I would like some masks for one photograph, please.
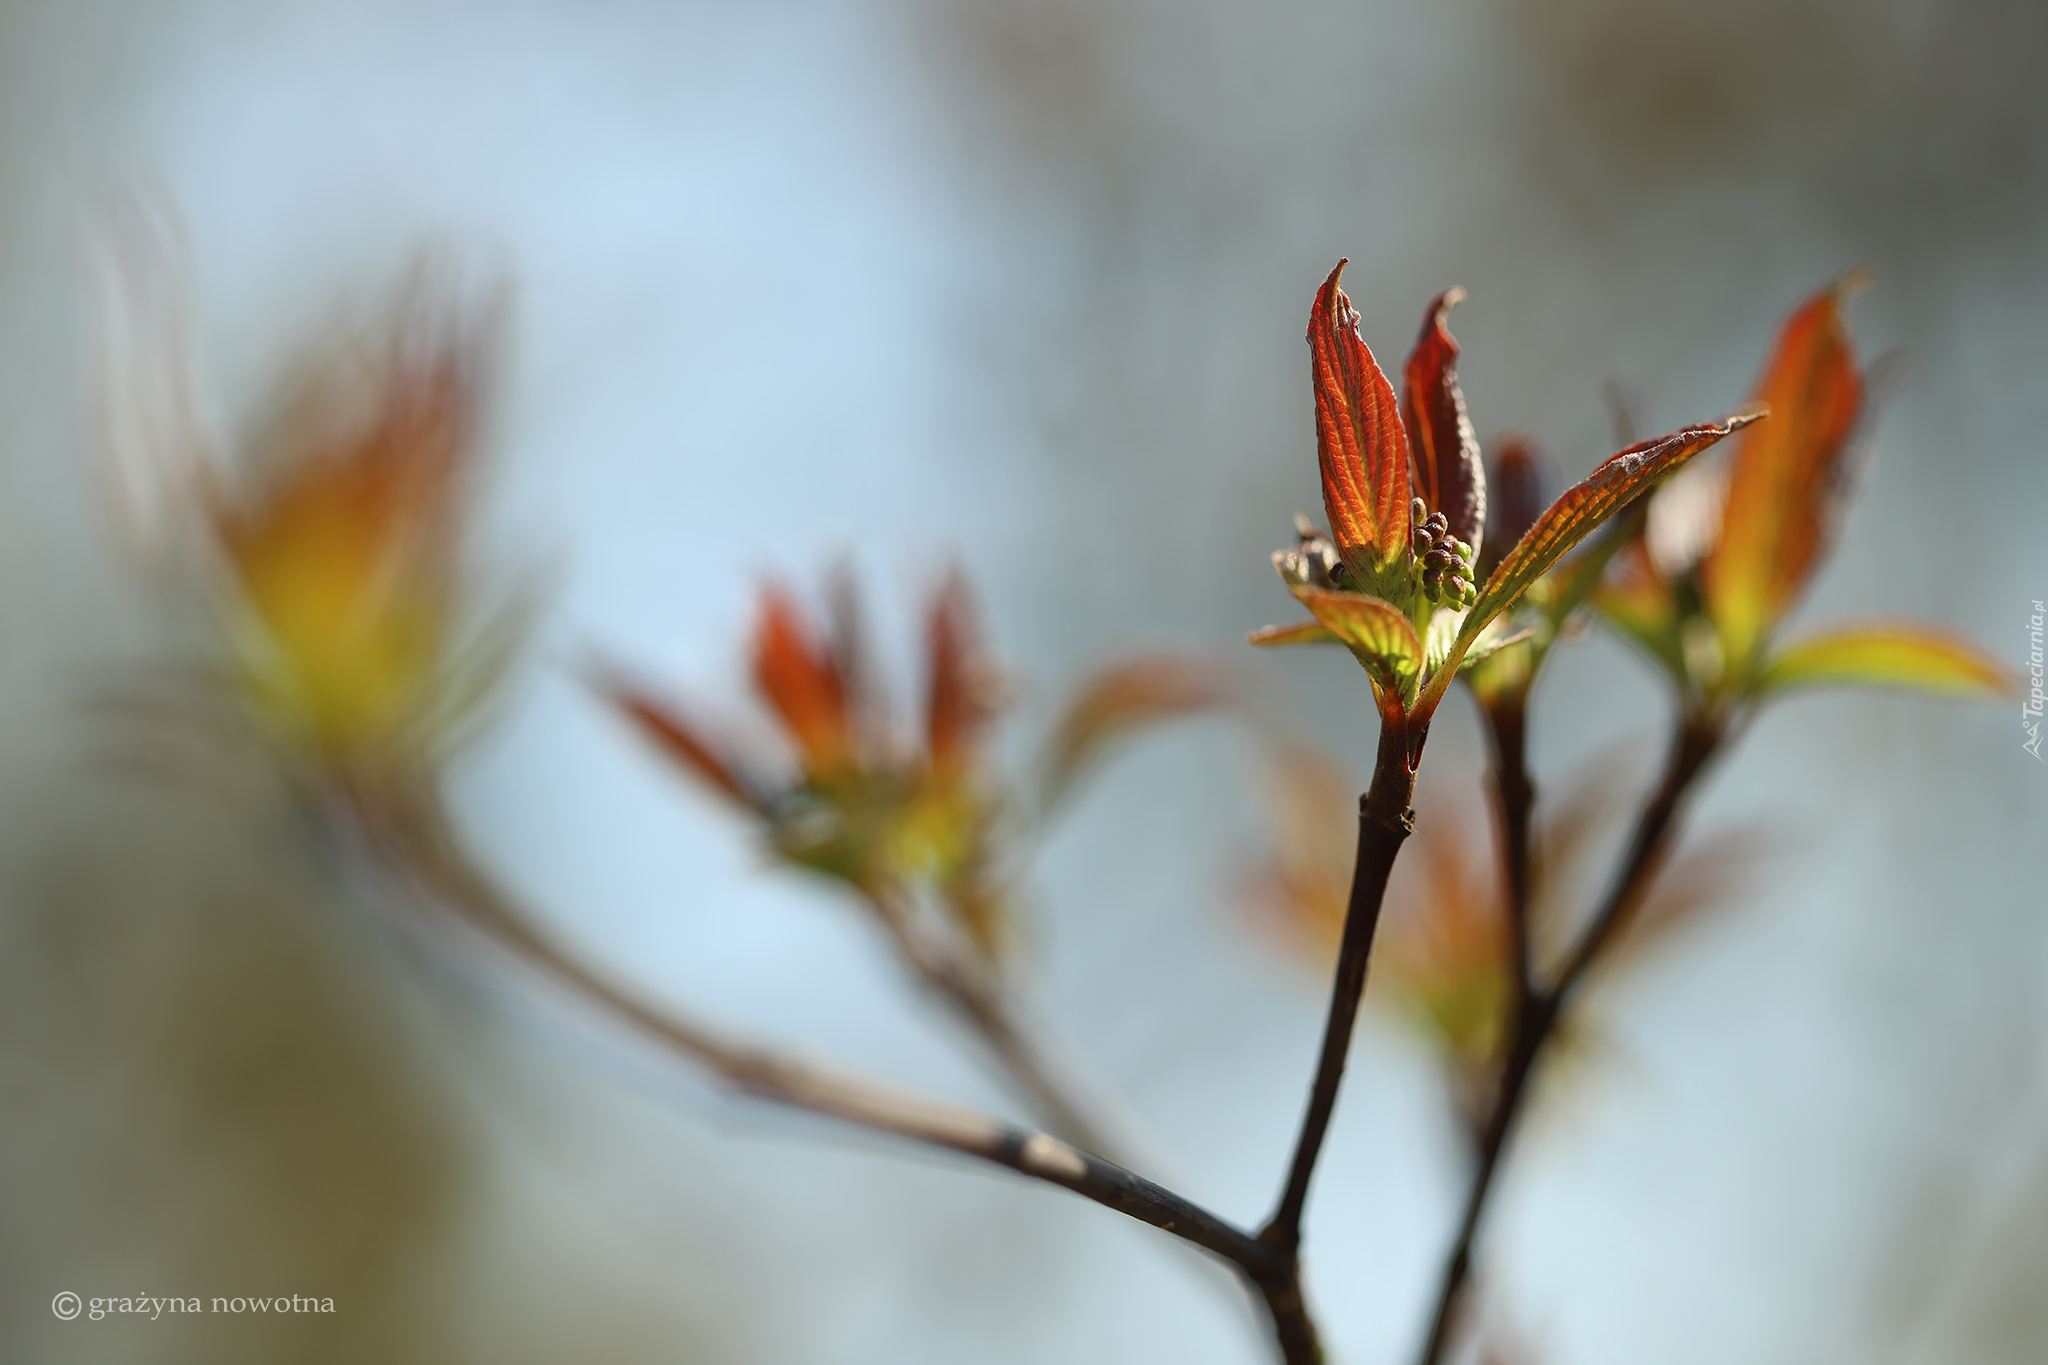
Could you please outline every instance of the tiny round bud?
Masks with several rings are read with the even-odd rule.
[[[1410,511],[1410,517],[1411,523],[1421,523],[1427,515],[1427,506],[1421,498],[1415,498],[1411,500]]]
[[[1431,529],[1434,536],[1440,538],[1448,531],[1448,518],[1441,512],[1430,513],[1423,524]]]
[[[1425,563],[1429,568],[1441,571],[1453,567],[1457,562],[1455,557],[1445,548],[1439,546],[1428,551],[1425,557]]]
[[[1414,553],[1418,555],[1426,554],[1432,547],[1434,542],[1426,528],[1418,525],[1413,530],[1413,543]]]

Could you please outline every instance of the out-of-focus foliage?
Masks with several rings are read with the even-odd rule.
[[[1015,930],[1015,893],[1007,870],[1013,845],[1062,805],[1087,767],[1122,739],[1148,725],[1233,704],[1242,690],[1226,669],[1194,659],[1144,658],[1115,662],[1082,684],[1056,721],[1028,790],[996,769],[990,743],[1003,695],[1002,675],[986,650],[973,598],[957,573],[940,586],[926,605],[924,707],[914,735],[901,726],[872,664],[853,585],[843,574],[833,588],[831,624],[821,629],[780,586],[763,588],[753,633],[751,678],[786,740],[782,755],[731,739],[724,728],[610,670],[598,685],[652,740],[700,782],[754,819],[779,857],[847,884],[885,914],[907,913],[923,902],[935,905],[985,964],[998,963]]]
[[[1393,872],[1373,964],[1372,992],[1436,1048],[1460,1114],[1475,1137],[1485,1120],[1498,1067],[1514,966],[1493,821],[1474,799],[1426,796],[1420,802],[1410,849]],[[1320,970],[1334,960],[1344,923],[1355,836],[1350,810],[1351,776],[1312,749],[1278,745],[1267,752],[1263,774],[1270,843],[1264,860],[1244,883],[1244,902],[1254,924],[1299,960]],[[1593,857],[1606,831],[1625,815],[1634,790],[1618,754],[1593,759],[1562,782],[1536,822],[1532,840],[1531,929],[1539,969],[1555,966],[1583,919],[1588,894],[1598,889]],[[1629,970],[1712,914],[1732,908],[1756,883],[1775,850],[1758,829],[1740,827],[1697,838],[1670,861],[1603,960],[1613,969]]]
[[[1851,682],[1982,698],[2001,695],[2014,687],[2010,672],[1965,642],[1912,623],[1877,623],[1775,647],[1776,631],[1820,565],[1853,487],[1872,416],[1867,385],[1844,315],[1846,302],[1866,281],[1852,273],[1802,302],[1783,323],[1756,389],[1772,419],[1744,435],[1725,466],[1695,468],[1659,492],[1592,598],[1602,617],[1668,673],[1689,707],[1719,715],[1790,686]]]
[[[110,366],[106,395],[119,499],[135,542],[218,622],[239,694],[284,752],[348,787],[430,763],[445,752],[496,683],[518,635],[513,616],[480,608],[465,563],[466,521],[501,310],[494,294],[467,298],[444,262],[424,260],[378,316],[333,318],[279,382],[254,437],[232,452],[192,417],[205,406],[189,385],[180,318],[164,316],[177,292],[166,257],[138,233],[109,264],[109,350],[126,364]]]
[[[985,742],[1000,699],[1000,680],[984,649],[973,604],[961,579],[949,578],[932,596],[926,611],[926,677],[922,720],[914,736],[899,729],[884,686],[876,679],[853,584],[843,575],[833,587],[830,625],[823,628],[779,585],[762,588],[751,643],[751,679],[786,740],[782,754],[735,743],[687,709],[611,673],[600,685],[641,729],[700,782],[759,821],[771,847],[786,860],[846,883],[874,902],[891,904],[899,895],[931,896],[982,958],[997,959],[1011,928],[1006,895],[996,880],[996,826],[1006,815],[1007,796],[992,781]]]

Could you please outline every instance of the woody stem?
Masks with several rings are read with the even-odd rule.
[[[958,947],[916,922],[909,908],[887,892],[875,890],[867,896],[910,969],[980,1037],[1005,1073],[1033,1104],[1054,1131],[1085,1150],[1113,1160],[1118,1152],[1099,1122],[1091,1117],[1043,1045],[1022,1024],[1000,986],[980,964],[970,960]]]
[[[468,857],[429,783],[407,784],[346,793],[345,810],[374,850],[426,895],[522,964],[707,1072],[736,1092],[961,1155],[1063,1188],[1196,1245],[1233,1265],[1248,1283],[1261,1286],[1283,1274],[1280,1256],[1270,1245],[1174,1191],[1051,1136],[742,1040],[676,1009],[656,1007],[615,982],[542,932]]]
[[[1547,987],[1525,975],[1510,1022],[1505,1062],[1482,1139],[1479,1158],[1440,1287],[1430,1329],[1420,1359],[1421,1365],[1437,1365],[1448,1347],[1463,1306],[1474,1244],[1508,1141],[1525,1106],[1529,1083],[1577,987],[1641,902],[1675,836],[1676,821],[1689,790],[1719,746],[1724,733],[1719,721],[1688,713],[1676,728],[1663,777],[1641,814],[1609,894],[1589,922],[1554,981]]]
[[[1284,1274],[1259,1285],[1274,1323],[1276,1341],[1287,1365],[1313,1365],[1323,1359],[1313,1324],[1303,1300],[1300,1277],[1301,1223],[1311,1178],[1332,1117],[1366,981],[1370,953],[1390,872],[1400,849],[1413,827],[1412,794],[1424,727],[1410,727],[1401,716],[1385,714],[1372,786],[1360,802],[1359,834],[1354,871],[1320,1056],[1286,1182],[1275,1211],[1258,1236],[1283,1257]]]

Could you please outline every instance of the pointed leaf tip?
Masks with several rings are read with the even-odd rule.
[[[1361,587],[1379,586],[1388,566],[1403,562],[1409,551],[1410,452],[1394,390],[1359,332],[1360,317],[1339,285],[1346,262],[1340,261],[1316,295],[1307,335],[1311,351],[1319,462],[1324,499],[1334,544]]]
[[[1866,277],[1853,270],[1804,300],[1781,324],[1755,394],[1772,411],[1771,421],[1745,436],[1731,459],[1720,538],[1701,566],[1701,584],[1707,608],[1721,634],[1729,671],[1738,675],[1754,664],[1763,643],[1812,574],[1827,543],[1846,487],[1866,406],[1865,380],[1844,316],[1844,303]]]
[[[1465,297],[1463,289],[1454,287],[1437,296],[1426,309],[1417,340],[1403,367],[1402,413],[1412,457],[1412,486],[1429,511],[1443,513],[1451,535],[1475,547],[1482,543],[1486,514],[1486,484],[1477,440],[1454,369],[1461,349],[1446,325],[1451,308]]]
[[[1869,686],[1890,687],[1958,698],[1998,699],[2019,693],[2019,677],[1964,640],[1911,623],[1883,624],[1832,631],[1779,649],[1760,672],[1754,685],[1760,697],[1809,686]]]
[[[829,642],[815,637],[792,595],[775,584],[764,584],[760,592],[751,657],[755,684],[804,755],[806,769],[814,773],[835,768],[852,757],[849,708],[844,678]]]
[[[760,813],[768,806],[761,783],[738,763],[711,734],[707,734],[675,708],[626,681],[620,673],[601,664],[586,668],[586,683],[620,710],[643,734],[701,782],[743,808]]]

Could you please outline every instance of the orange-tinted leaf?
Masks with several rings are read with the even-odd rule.
[[[1781,648],[1761,670],[1754,688],[1760,696],[1799,687],[1837,685],[1885,686],[1958,697],[1994,698],[2013,694],[2018,682],[2015,676],[1968,642],[1912,624],[1886,624],[1831,632]]]
[[[1447,668],[1432,680],[1419,706],[1424,715],[1430,714],[1462,653],[1494,617],[1509,607],[1564,554],[1652,483],[1725,436],[1763,415],[1754,409],[1730,415],[1720,423],[1692,425],[1613,455],[1555,501],[1505,557],[1481,590],[1477,602],[1468,614]]]
[[[1762,640],[1810,576],[1828,534],[1844,480],[1850,444],[1864,405],[1864,382],[1841,311],[1847,298],[1863,281],[1852,274],[1801,304],[1783,324],[1759,385],[1758,398],[1771,409],[1771,421],[1743,437],[1732,462],[1720,538],[1703,565],[1703,588],[1707,606],[1718,627],[1729,668],[1739,676]]]
[[[1465,297],[1463,289],[1454,288],[1439,295],[1426,309],[1420,335],[1404,366],[1403,414],[1413,459],[1413,488],[1430,510],[1444,514],[1451,536],[1480,547],[1486,526],[1487,487],[1481,464],[1479,447],[1456,376],[1455,365],[1461,350],[1447,328],[1448,311]]]
[[[1280,647],[1315,644],[1337,644],[1343,642],[1333,633],[1315,620],[1282,626],[1269,626],[1250,632],[1247,637],[1248,642],[1258,647]]]
[[[1405,707],[1424,662],[1424,648],[1407,616],[1384,600],[1360,594],[1333,591],[1290,581],[1289,590],[1333,636],[1352,650],[1379,689],[1383,708],[1390,699]]]
[[[601,675],[593,685],[641,728],[644,733],[697,778],[743,807],[760,812],[766,807],[766,799],[753,782],[740,774],[738,767],[721,752],[719,745],[705,736],[669,706],[615,678]]]
[[[927,619],[928,688],[926,729],[929,758],[934,768],[946,768],[964,760],[978,745],[996,711],[997,693],[993,672],[984,656],[974,603],[963,579],[957,573],[948,579],[931,602]]]
[[[1319,455],[1325,505],[1335,544],[1360,587],[1370,588],[1380,581],[1382,566],[1405,559],[1409,550],[1410,455],[1394,392],[1359,332],[1359,316],[1338,284],[1346,262],[1340,261],[1317,294],[1307,335],[1311,346]]]
[[[496,312],[477,312],[432,275],[421,275],[382,336],[339,335],[309,356],[253,443],[244,477],[208,485],[210,524],[248,627],[242,677],[265,720],[330,763],[355,763],[443,737],[434,733],[451,712],[450,683],[463,665],[461,635],[471,605],[464,590],[460,549]]]
[[[753,670],[757,686],[781,719],[803,755],[806,771],[814,775],[842,768],[853,758],[845,687],[831,646],[811,637],[792,598],[770,584],[762,589],[753,645]]]
[[[1211,662],[1192,658],[1153,657],[1130,660],[1107,667],[1083,684],[1060,719],[1049,742],[1041,769],[1040,806],[1044,810],[1068,793],[1078,775],[1112,743],[1145,726],[1238,703],[1241,693],[1235,674]]]
[[[1547,461],[1535,443],[1524,436],[1503,437],[1489,463],[1486,478],[1486,528],[1476,566],[1482,584],[1499,562],[1533,524],[1549,504],[1553,481]]]

